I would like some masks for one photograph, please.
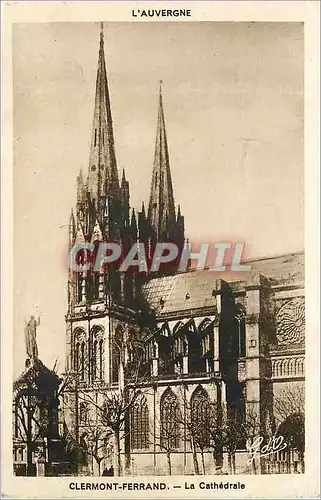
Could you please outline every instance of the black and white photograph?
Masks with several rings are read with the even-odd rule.
[[[165,11],[158,11],[149,3],[129,6],[130,22],[110,21],[106,15],[95,21],[54,20],[12,23],[12,66],[13,318],[12,322],[13,374],[5,380],[11,388],[11,465],[13,478],[66,478],[70,494],[87,493],[113,494],[117,488],[160,495],[165,488],[187,496],[189,488],[205,495],[217,488],[244,489],[247,477],[283,476],[283,482],[307,474],[306,311],[309,304],[306,294],[305,185],[305,23],[298,21],[193,21],[192,2],[185,9],[168,3]],[[186,478],[175,486],[175,476]]]

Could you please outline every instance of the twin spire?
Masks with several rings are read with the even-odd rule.
[[[101,22],[100,43],[97,73],[94,112],[88,174],[88,189],[93,200],[99,205],[100,197],[107,192],[112,196],[117,196],[119,191],[119,184],[114,142],[112,117],[104,52],[104,42],[103,25]]]
[[[159,90],[159,103],[154,161],[148,210],[148,218],[154,230],[157,240],[166,230],[166,225],[171,221],[175,221],[175,208],[172,183],[169,158],[168,146],[166,133],[164,112],[163,105],[162,87],[163,83],[161,79]]]
[[[100,40],[93,121],[87,182],[83,179],[81,172],[78,178],[78,203],[86,205],[86,192],[88,193],[91,205],[97,214],[106,214],[108,200],[113,199],[117,210],[117,199],[121,204],[124,218],[128,220],[129,210],[129,186],[123,173],[122,182],[119,183],[118,173],[115,150],[111,107],[104,50],[104,37],[103,22],[100,26]],[[155,238],[159,241],[163,240],[168,232],[168,227],[177,224],[175,208],[165,124],[162,89],[163,82],[160,81],[156,140],[150,196],[148,208],[147,220]],[[178,217],[182,223],[183,219],[179,212]]]

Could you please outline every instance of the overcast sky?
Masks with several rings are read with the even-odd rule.
[[[247,258],[274,255],[303,249],[303,25],[287,23],[161,23],[105,23],[105,48],[119,173],[125,168],[131,191],[131,204],[136,208],[148,201],[155,143],[159,79],[164,80],[163,96],[175,200],[185,216],[186,232],[191,241],[245,241]],[[76,194],[76,177],[81,166],[87,175],[99,41],[99,23],[49,23],[15,25],[13,33],[15,242],[15,376],[23,369],[25,354],[23,324],[30,314],[41,315],[41,324],[38,330],[38,344],[41,358],[50,368],[58,356],[63,370],[66,302],[68,219]]]

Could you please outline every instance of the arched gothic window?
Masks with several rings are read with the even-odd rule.
[[[84,380],[85,378],[85,342],[83,342],[81,343],[80,354],[81,357],[80,362],[80,376],[81,380]]]
[[[82,382],[85,378],[85,342],[83,341],[77,341],[75,347],[75,369],[76,373],[79,377],[79,378]]]
[[[160,413],[161,415],[161,437],[160,441],[161,443],[161,447],[166,450],[175,449],[179,448],[180,444],[181,416],[179,405],[176,396],[171,389],[166,390],[161,399]]]
[[[245,357],[246,352],[245,345],[245,311],[239,305],[237,314],[235,316],[236,325],[237,333],[237,343],[238,349],[237,356],[240,358]]]
[[[79,378],[79,381],[84,381],[86,373],[86,349],[85,336],[86,338],[85,332],[81,329],[77,329],[74,334],[74,359],[73,364],[76,374]]]
[[[82,302],[83,298],[82,296],[83,292],[83,280],[85,280],[86,273],[79,271],[78,271],[74,274],[76,274],[76,300],[78,303]],[[86,260],[85,256],[85,252],[86,251],[82,250],[78,252],[77,257],[77,264],[80,265],[84,265]]]
[[[97,377],[97,348],[98,340],[96,339],[95,338],[93,342],[92,359],[92,375],[93,381],[95,381]]]
[[[92,339],[91,362],[91,367],[92,381],[98,380],[102,380],[104,375],[103,370],[103,357],[104,353],[103,346],[103,339],[104,333],[103,328],[99,326],[94,326],[92,332]]]
[[[104,354],[103,347],[103,339],[100,339],[99,344],[99,373],[100,379],[103,379],[103,374],[104,376],[103,369],[103,352]]]
[[[147,449],[149,446],[149,412],[146,399],[142,394],[140,394],[132,408],[130,417],[131,423],[131,449]]]
[[[77,272],[76,275],[76,295],[77,301],[78,303],[82,302],[82,287],[83,279],[82,274],[81,272]]]
[[[201,387],[197,387],[192,395],[191,400],[191,421],[193,426],[192,430],[196,445],[203,449],[210,446],[210,428],[212,413],[211,409],[211,405],[208,394],[205,389]]]
[[[74,359],[74,367],[76,374],[78,373],[80,365],[80,346],[79,342],[76,342],[75,346]]]
[[[123,333],[121,327],[117,327],[115,333],[112,344],[112,382],[116,383],[117,382],[119,381],[119,370],[121,358],[121,351],[123,347]]]

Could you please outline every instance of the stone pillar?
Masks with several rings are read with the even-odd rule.
[[[152,376],[158,376],[158,359],[153,359],[152,362]]]
[[[98,298],[100,299],[104,298],[104,274],[102,269],[100,272],[99,278],[98,293]]]
[[[126,274],[122,273],[120,275],[120,302],[123,304],[125,301],[125,275]]]
[[[220,371],[219,356],[219,317],[218,317],[214,319],[213,334],[214,345],[213,350],[213,369],[214,373]]]
[[[86,302],[86,275],[84,272],[81,277],[81,302]]]
[[[45,460],[39,458],[36,462],[36,476],[39,477],[44,477],[45,475]]]
[[[251,434],[256,435],[260,435],[261,416],[260,406],[261,394],[261,362],[260,358],[261,350],[261,344],[259,323],[260,315],[260,279],[259,275],[255,275],[250,283],[245,287],[246,291],[247,304],[246,321],[246,411],[246,417],[252,426],[250,430]],[[260,461],[258,460],[252,464],[253,468],[252,472],[257,474],[261,472]]]
[[[224,281],[218,278],[215,283],[215,290],[212,291],[215,296],[215,301],[217,312],[213,322],[213,339],[214,343],[213,348],[213,369],[214,373],[220,373],[220,364],[219,360],[220,356],[219,349],[220,351],[220,333],[219,329],[220,321],[220,316],[222,308],[222,289],[225,285]]]
[[[159,355],[158,343],[155,341],[153,345],[153,349],[152,366],[152,376],[158,376],[159,360],[158,361]]]
[[[108,383],[110,382],[111,378],[111,373],[110,375],[111,370],[110,361],[112,341],[112,331],[111,333],[112,325],[110,325],[111,320],[109,316],[107,316],[105,320],[105,333],[103,350],[103,362],[104,380]]]
[[[259,411],[260,393],[260,335],[259,326],[260,304],[260,288],[259,283],[255,282],[246,287],[247,301],[246,332],[246,377],[247,399],[247,409],[260,413]]]
[[[226,406],[226,385],[224,381],[222,379],[220,387],[221,395],[221,402],[224,407]]]
[[[183,356],[183,374],[188,374],[188,368],[189,370],[188,363],[188,356]]]

